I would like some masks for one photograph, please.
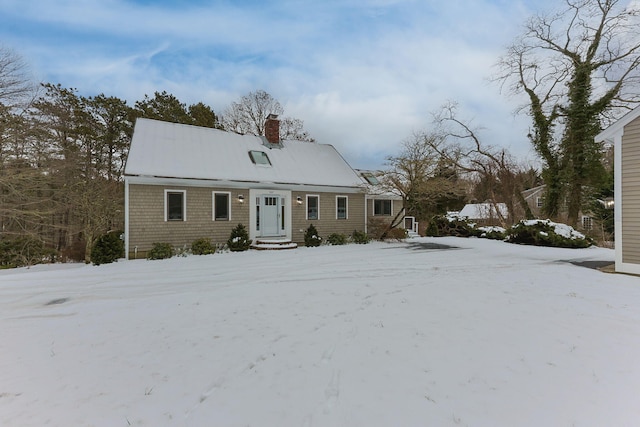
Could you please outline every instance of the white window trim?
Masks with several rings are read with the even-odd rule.
[[[182,220],[183,222],[187,220],[187,212],[186,205],[187,207],[186,198],[186,190],[168,189],[164,189],[164,222],[180,222],[177,220],[169,220],[167,214],[168,216],[168,193],[183,193],[183,216]]]
[[[231,192],[223,191],[212,191],[212,220],[215,221],[227,222],[232,220],[231,201]],[[215,216],[215,195],[217,194],[226,194],[228,197],[227,207],[228,211],[228,218],[226,219],[216,219]]]
[[[336,212],[335,210],[336,215],[336,219],[348,219],[348,207],[349,201],[348,196],[344,195],[337,195],[336,198]],[[346,202],[345,205],[345,218],[339,218],[338,213],[338,199],[340,198],[344,198]]]
[[[317,198],[317,218],[315,219],[310,219],[313,220],[319,220],[320,218],[320,196],[316,194],[307,194],[306,197],[306,209],[305,218],[306,220],[310,220],[308,216],[309,212],[308,208],[309,204],[309,197],[313,197]]]
[[[373,216],[393,216],[394,209],[393,204],[393,199],[373,199]],[[379,214],[376,214],[375,206],[376,202],[377,201],[389,201],[390,203],[390,212],[388,215],[383,213]]]

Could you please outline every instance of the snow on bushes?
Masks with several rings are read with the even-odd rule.
[[[227,242],[227,245],[230,251],[235,252],[245,251],[249,249],[252,242],[249,238],[248,232],[244,225],[240,223],[233,229],[229,238]]]
[[[478,227],[477,230],[480,233],[478,237],[496,240],[504,240],[506,237],[506,229],[502,227],[496,226],[484,226],[482,227]]]
[[[318,231],[313,224],[310,224],[306,231],[304,236],[305,246],[310,247],[314,247],[319,246],[322,242],[322,238],[318,235]]]
[[[508,229],[506,241],[512,243],[541,246],[545,246],[569,248],[585,248],[592,245],[592,240],[568,225],[556,223],[549,220],[524,220]]]
[[[467,237],[478,236],[481,234],[475,228],[475,224],[469,222],[466,217],[462,217],[455,215],[438,215],[433,217],[426,231],[427,236],[431,236],[435,237],[442,236]]]

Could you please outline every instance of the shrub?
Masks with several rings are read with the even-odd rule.
[[[429,223],[425,231],[425,235],[431,237],[437,237],[439,236],[439,232],[437,224],[434,218]]]
[[[343,234],[337,233],[332,233],[332,234],[328,236],[327,241],[329,244],[334,245],[345,245],[347,242],[347,236]]]
[[[444,236],[467,237],[475,236],[479,235],[478,230],[474,228],[474,224],[469,222],[465,217],[439,215],[432,218],[433,227],[432,231],[436,232],[435,236]]]
[[[407,238],[407,230],[403,228],[396,227],[388,230],[384,236],[385,240],[389,239],[390,240],[402,240]]]
[[[170,243],[154,243],[151,250],[147,254],[147,259],[152,260],[172,258],[173,254],[173,249]]]
[[[90,253],[91,262],[95,265],[105,264],[115,262],[120,258],[124,257],[125,253],[124,242],[120,239],[121,231],[117,232],[109,232],[99,237],[93,246]]]
[[[311,247],[315,247],[320,245],[322,241],[322,239],[318,234],[317,230],[313,224],[310,224],[305,233],[304,238],[305,246]]]
[[[354,231],[351,236],[352,241],[357,244],[365,244],[369,243],[370,239],[366,232],[355,230]]]
[[[369,236],[376,240],[401,240],[407,238],[407,233],[404,228],[394,227],[392,228],[389,220],[382,218],[371,218],[368,222],[368,226]]]
[[[236,252],[239,251],[245,251],[249,249],[252,242],[249,238],[248,233],[246,229],[243,224],[238,224],[232,231],[230,237],[227,242],[227,245],[230,251]]]
[[[384,218],[375,217],[368,220],[367,229],[370,237],[376,240],[384,240],[389,229],[389,221]]]
[[[42,241],[29,237],[19,237],[12,239],[0,239],[0,268],[15,268],[45,263],[54,262],[56,258],[57,253],[54,249],[46,247]]]
[[[477,229],[479,233],[478,237],[496,240],[504,240],[506,237],[506,229],[496,226],[488,226],[484,227],[478,227]]]
[[[568,225],[555,223],[549,220],[524,220],[511,227],[507,232],[506,242],[540,246],[545,246],[569,248],[585,248],[592,245],[592,240],[581,233],[578,232]]]
[[[191,243],[191,252],[195,255],[206,255],[215,253],[215,246],[211,242],[210,238],[200,238]]]

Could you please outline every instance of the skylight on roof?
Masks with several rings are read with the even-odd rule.
[[[380,183],[379,182],[375,176],[372,173],[368,172],[364,172],[363,171],[362,176],[369,184],[373,185],[377,185]]]
[[[253,151],[249,151],[249,155],[253,163],[259,165],[271,166],[271,163],[266,153],[259,151],[251,150]]]

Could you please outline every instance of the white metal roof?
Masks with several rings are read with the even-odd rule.
[[[497,212],[500,212],[500,216],[507,217],[509,212],[505,203],[496,203],[495,205],[491,203],[481,203],[479,204],[469,204],[465,205],[461,211],[459,212],[459,216],[466,217],[470,219],[488,219],[498,217]]]
[[[261,137],[250,135],[240,135],[215,129],[179,124],[147,119],[137,119],[130,150],[125,169],[125,176],[177,178],[246,182],[341,187],[362,187],[362,180],[332,145],[295,141],[282,141],[282,148],[270,148],[264,145]],[[271,166],[253,164],[249,152],[253,150],[265,152],[269,158]]]

